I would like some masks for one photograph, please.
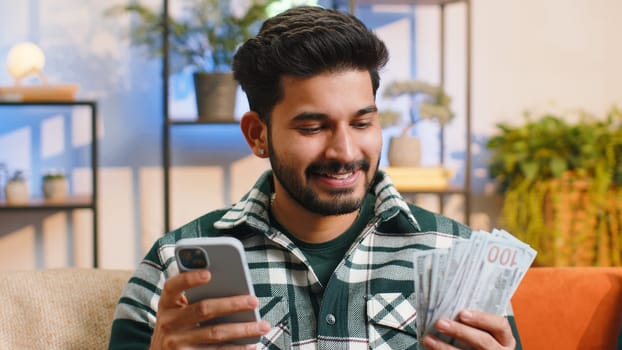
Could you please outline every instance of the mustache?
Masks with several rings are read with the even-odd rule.
[[[344,163],[336,161],[321,162],[313,163],[307,167],[305,172],[308,176],[313,173],[330,173],[349,172],[353,172],[360,169],[364,171],[369,171],[370,165],[368,160],[363,159],[356,161]]]

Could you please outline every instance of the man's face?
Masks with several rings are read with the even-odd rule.
[[[277,198],[283,195],[288,196],[304,208],[312,212],[324,215],[336,215],[349,213],[358,210],[377,170],[382,144],[382,136],[369,73],[365,71],[347,70],[338,72],[331,72],[308,78],[283,77],[284,98],[273,108],[268,139],[271,165],[274,173]]]

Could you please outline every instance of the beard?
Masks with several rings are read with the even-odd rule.
[[[311,164],[305,169],[304,178],[297,177],[297,171],[280,160],[270,140],[268,139],[269,157],[273,173],[290,197],[294,199],[298,204],[307,210],[322,215],[341,215],[350,213],[359,210],[370,187],[373,181],[373,176],[369,177],[370,161],[366,159],[345,163],[335,161],[319,162],[315,162]],[[312,188],[307,185],[309,177],[322,173],[354,172],[360,170],[364,173],[365,191],[357,197],[355,193],[356,188],[349,188],[337,189],[329,191],[329,198],[324,200],[320,198],[319,194]]]

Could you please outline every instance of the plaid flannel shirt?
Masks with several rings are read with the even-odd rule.
[[[231,208],[210,213],[191,222],[159,239],[137,269],[124,291],[117,308],[113,325],[110,349],[147,348],[155,323],[158,301],[165,279],[179,272],[174,257],[174,244],[178,239],[204,236],[227,235],[239,238],[244,245],[256,295],[260,299],[260,316],[271,323],[273,329],[261,339],[261,349],[414,349],[417,343],[415,322],[417,313],[415,309],[412,263],[413,253],[418,250],[450,246],[455,236],[468,237],[471,232],[469,228],[448,218],[406,203],[385,174],[379,171],[372,189],[375,196],[374,215],[347,252],[325,287],[320,283],[304,255],[287,236],[270,225],[268,212],[273,189],[272,174],[269,170],[261,176],[249,193]]]

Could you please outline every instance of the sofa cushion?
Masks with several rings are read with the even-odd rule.
[[[0,349],[106,349],[108,342],[114,311],[123,287],[130,277],[131,271],[92,269],[65,268],[31,271],[16,271],[0,272],[0,299],[2,303],[0,309]]]
[[[616,349],[617,336],[622,316],[622,267],[539,267],[529,269],[513,297],[512,304],[518,329],[524,349],[599,349]]]

